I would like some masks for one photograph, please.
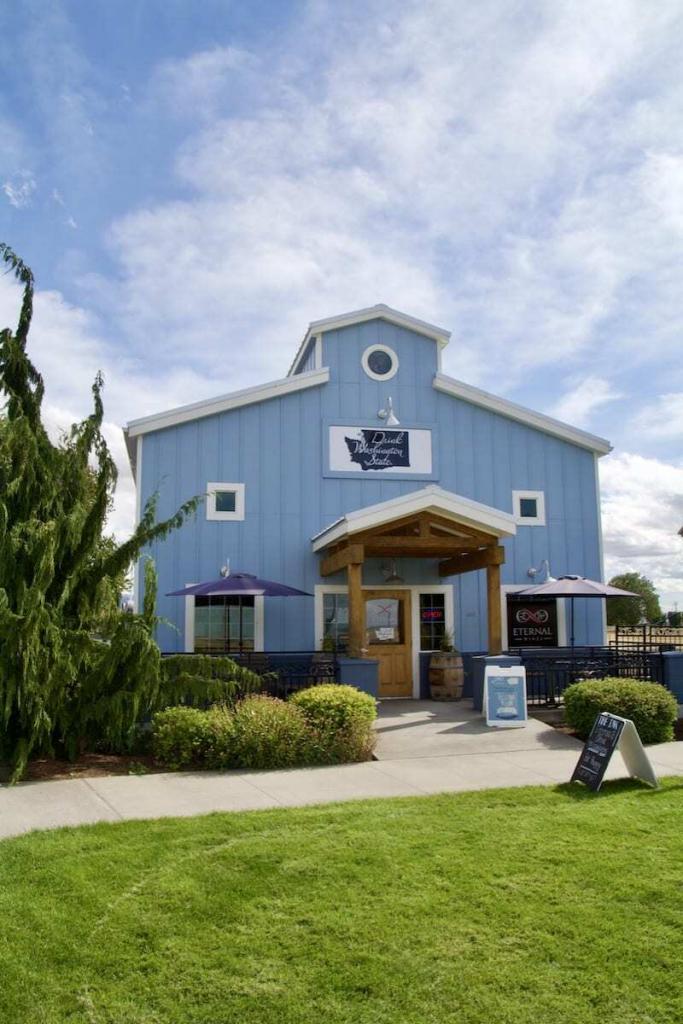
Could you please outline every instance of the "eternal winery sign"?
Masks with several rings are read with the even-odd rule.
[[[401,474],[430,475],[432,471],[431,431],[427,429],[397,428],[396,429],[335,425],[329,427],[329,467],[331,472],[357,472],[368,475],[394,473]]]
[[[558,646],[557,607],[555,600],[523,600],[508,596],[507,612],[508,622],[508,648],[545,646],[554,647]]]

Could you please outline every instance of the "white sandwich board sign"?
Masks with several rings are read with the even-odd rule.
[[[506,667],[490,665],[485,667],[483,706],[487,726],[499,728],[523,728],[527,722],[526,672],[523,665]]]

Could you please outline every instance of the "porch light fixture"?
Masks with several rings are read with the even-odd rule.
[[[382,565],[382,569],[385,579],[385,583],[390,584],[404,583],[404,579],[397,571],[396,561],[393,559],[389,565],[386,564]]]
[[[538,568],[531,567],[527,570],[527,574],[530,578],[535,580],[538,574],[545,573],[545,579],[541,582],[556,582],[556,578],[551,575],[550,570],[549,561],[544,558]]]
[[[388,427],[395,427],[400,425],[400,422],[394,413],[392,399],[389,395],[385,408],[378,411],[378,418],[385,420]]]

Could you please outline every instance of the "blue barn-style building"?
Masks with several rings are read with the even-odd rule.
[[[566,644],[567,624],[563,602],[524,603],[514,597],[546,560],[555,576],[570,573],[603,578],[597,458],[611,450],[607,441],[444,375],[440,360],[450,332],[383,305],[311,323],[286,378],[130,422],[125,433],[137,489],[138,513],[157,492],[159,515],[166,517],[193,494],[207,495],[196,517],[151,550],[159,574],[158,614],[176,626],[159,626],[159,642],[164,651],[314,651],[334,646],[352,656],[376,661],[380,696],[419,696],[427,657],[448,629],[461,652],[498,652],[520,646]],[[277,598],[251,595],[201,598],[164,596],[186,585],[216,579],[224,565],[305,590],[311,597]],[[603,601],[576,605],[576,644],[604,643]]]

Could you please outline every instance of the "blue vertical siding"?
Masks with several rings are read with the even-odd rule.
[[[436,342],[382,319],[324,333],[322,362],[330,368],[330,383],[144,435],[141,480],[143,502],[158,490],[160,516],[168,516],[188,497],[205,492],[208,481],[245,483],[246,516],[244,522],[208,522],[203,506],[195,519],[151,550],[159,572],[159,614],[174,624],[178,632],[162,626],[159,637],[163,650],[183,649],[184,601],[163,595],[187,583],[214,578],[228,557],[233,569],[250,571],[312,592],[316,583],[344,582],[344,575],[324,580],[318,574],[319,557],[311,552],[310,538],[344,513],[425,487],[425,481],[323,477],[323,421],[336,419],[377,423],[377,412],[390,394],[402,426],[429,425],[435,427],[437,483],[445,489],[511,513],[513,489],[541,490],[545,494],[546,526],[519,526],[516,538],[505,541],[506,561],[502,571],[502,583],[529,584],[528,569],[548,557],[554,576],[570,572],[600,577],[599,525],[593,453],[498,414],[436,391],[432,384],[437,367]],[[270,649],[312,648],[315,644],[313,598],[266,600],[265,641]],[[453,579],[456,640],[465,651],[486,649],[486,576],[479,571]],[[399,357],[397,376],[383,384],[367,378],[360,361],[366,346],[378,343],[390,346]],[[576,642],[600,643],[602,622],[599,602],[576,602]],[[441,583],[433,560],[403,560],[400,569],[407,583]],[[369,583],[384,581],[378,560],[366,563],[363,578]]]
[[[296,370],[297,375],[315,369],[315,338],[311,338],[308,343],[305,349],[300,362]]]

